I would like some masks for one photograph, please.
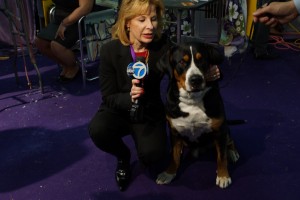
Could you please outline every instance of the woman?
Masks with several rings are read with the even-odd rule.
[[[126,189],[130,180],[130,151],[121,138],[126,135],[131,134],[134,140],[140,162],[146,166],[156,163],[164,158],[167,154],[167,144],[166,121],[165,117],[164,106],[160,96],[160,85],[163,75],[156,67],[156,63],[163,54],[171,45],[166,36],[161,34],[162,33],[164,6],[161,0],[123,0],[118,15],[118,19],[112,30],[113,40],[103,45],[100,51],[100,66],[99,71],[100,87],[102,98],[102,104],[90,123],[89,130],[91,138],[97,147],[102,150],[113,155],[117,158],[117,166],[115,174],[116,181],[121,191]],[[149,72],[147,76],[142,80],[131,78],[127,73],[128,66],[136,62],[136,58],[141,56],[144,57],[145,62],[148,67]],[[143,110],[142,115],[137,122],[132,121],[130,117],[130,111],[137,100],[140,106],[138,111]],[[214,70],[215,74],[219,75],[219,71]],[[138,86],[142,83],[143,86]]]
[[[86,15],[91,12],[94,5],[94,0],[53,0],[55,7],[55,18],[54,22],[52,22],[44,29],[38,34],[35,42],[36,46],[40,52],[62,66],[62,69],[60,75],[60,81],[66,82],[74,79],[74,78],[79,72],[79,66],[76,62],[76,58],[71,48],[75,44],[79,37],[78,28],[77,22],[81,17]]]

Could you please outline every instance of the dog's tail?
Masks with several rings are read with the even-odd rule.
[[[228,125],[239,125],[244,124],[248,121],[246,120],[241,119],[238,119],[234,120],[227,120]]]

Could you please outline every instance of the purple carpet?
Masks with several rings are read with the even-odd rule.
[[[300,52],[277,50],[280,55],[278,59],[271,61],[256,61],[249,52],[244,55],[235,55],[228,63],[226,59],[221,68],[225,77],[220,83],[227,114],[229,120],[242,119],[248,121],[244,124],[231,126],[231,132],[241,156],[240,160],[235,164],[230,164],[229,168],[233,183],[228,189],[220,189],[215,185],[216,165],[214,155],[203,155],[197,160],[183,159],[178,177],[169,185],[162,186],[155,183],[155,175],[139,166],[131,137],[124,138],[132,150],[133,157],[132,161],[133,177],[132,183],[125,192],[119,192],[114,180],[115,158],[97,149],[90,140],[87,127],[90,120],[97,110],[101,100],[101,95],[98,89],[98,81],[88,82],[86,89],[82,88],[81,77],[68,84],[62,84],[57,81],[58,67],[51,61],[39,55],[35,56],[43,78],[45,93],[41,93],[38,87],[38,80],[35,71],[27,58],[27,67],[32,88],[28,89],[22,58],[18,58],[20,85],[16,84],[12,68],[12,59],[0,62],[0,196],[0,200],[32,200],[36,199],[47,200],[148,200],[213,200],[217,199],[244,200],[297,200],[300,196],[300,173],[298,167],[300,163],[300,132]],[[97,65],[90,65],[90,70],[96,73]]]

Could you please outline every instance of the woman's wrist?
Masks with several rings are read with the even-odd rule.
[[[64,20],[61,21],[61,26],[65,28],[67,28],[67,26],[64,22]]]

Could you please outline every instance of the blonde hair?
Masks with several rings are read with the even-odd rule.
[[[120,40],[122,44],[127,46],[130,45],[129,33],[128,33],[126,25],[128,21],[139,15],[142,15],[146,13],[151,5],[154,5],[156,9],[157,18],[158,24],[157,29],[155,33],[155,38],[160,38],[163,27],[164,5],[162,1],[163,0],[122,0],[122,1],[119,12],[118,13],[118,18],[116,23],[112,28],[112,38],[114,39],[118,39]]]

